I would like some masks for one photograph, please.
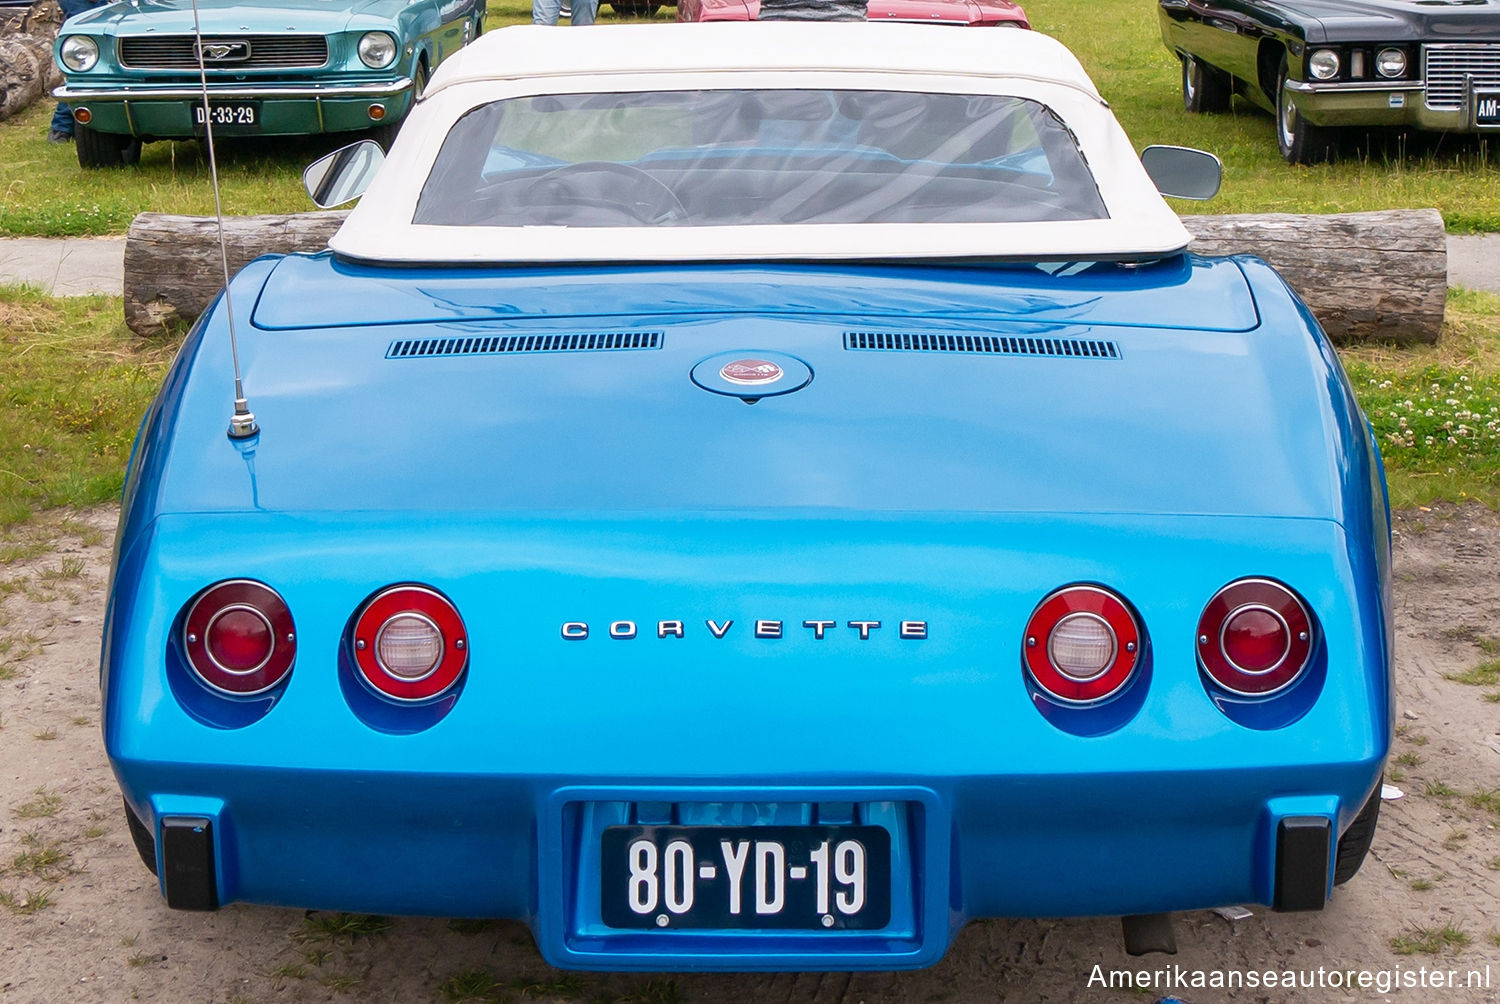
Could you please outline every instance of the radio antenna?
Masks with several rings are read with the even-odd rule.
[[[210,106],[204,57],[204,47],[197,0],[191,0],[193,17],[195,48],[199,71],[206,142],[214,199],[218,241],[224,286],[224,300],[228,322],[234,379],[234,409],[226,432],[231,439],[246,439],[258,435],[259,429],[244,392],[237,347],[236,328],[231,292],[219,181],[217,171],[212,112]]]

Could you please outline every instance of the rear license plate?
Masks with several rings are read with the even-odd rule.
[[[1475,106],[1475,120],[1477,125],[1495,125],[1500,126],[1500,92],[1476,92],[1474,96]]]
[[[258,131],[260,127],[260,103],[256,101],[224,102],[210,102],[206,113],[201,101],[192,105],[193,122],[196,130],[202,132],[206,130],[205,122],[211,120],[214,130],[226,132],[251,132]]]
[[[870,930],[888,926],[891,908],[891,842],[888,830],[873,826],[767,826],[743,827],[618,826],[605,829],[601,843],[601,912],[604,923],[613,928]]]

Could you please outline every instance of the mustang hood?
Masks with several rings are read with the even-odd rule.
[[[366,0],[348,5],[318,0],[199,0],[198,7],[204,34],[241,31],[244,25],[250,32],[277,32],[289,30],[301,32],[331,33],[345,30],[354,16],[365,14],[393,16],[404,4],[390,0]],[[164,34],[192,33],[194,26],[192,6],[170,0],[138,0],[128,3],[114,3],[87,13],[75,23],[97,25],[108,24],[118,32],[131,35],[152,32]]]
[[[222,308],[189,340],[152,416],[170,450],[136,459],[135,467],[172,462],[153,473],[156,513],[262,509],[273,511],[760,511],[1186,513],[1337,517],[1340,454],[1353,428],[1333,354],[1307,333],[1306,315],[1263,263],[1179,256],[1147,268],[1096,266],[1070,276],[1020,267],[798,267],[584,268],[561,272],[378,269],[345,265],[326,255],[254,262],[235,282],[245,388],[263,430],[256,441],[235,445],[224,434],[232,398],[231,361]],[[755,385],[733,383],[735,361],[777,361],[787,375],[757,400]]]

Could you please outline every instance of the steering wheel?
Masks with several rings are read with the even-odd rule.
[[[605,161],[586,161],[559,167],[539,177],[527,187],[523,197],[529,202],[584,206],[608,210],[625,215],[637,222],[653,224],[687,219],[688,212],[670,187],[647,172],[629,165]],[[617,183],[600,190],[597,184],[611,176],[628,181],[630,186],[622,189]]]

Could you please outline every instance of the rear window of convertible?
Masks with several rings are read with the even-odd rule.
[[[657,91],[519,97],[485,104],[466,113],[447,135],[417,204],[413,223],[452,226],[556,226],[595,227],[887,223],[989,223],[1101,219],[1107,216],[1091,174],[1070,130],[1044,104],[1016,97],[887,91],[766,89]]]

